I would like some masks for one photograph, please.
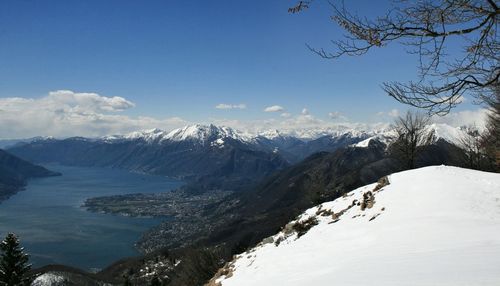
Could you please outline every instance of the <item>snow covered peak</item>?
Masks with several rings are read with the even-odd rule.
[[[148,142],[150,142],[155,141],[164,137],[167,133],[164,131],[160,129],[156,128],[152,129],[144,130],[140,131],[132,132],[128,134],[123,137],[125,139],[142,139]]]
[[[316,127],[315,128],[287,129],[286,128],[281,130],[273,129],[267,130],[258,134],[258,136],[264,137],[268,139],[273,140],[279,138],[293,137],[299,139],[306,141],[313,140],[325,136],[338,137],[346,135],[352,137],[366,137],[367,134],[373,134],[375,132],[365,126],[352,126],[350,127],[342,125],[336,125],[338,126],[320,128]]]
[[[459,147],[461,146],[461,140],[466,134],[465,129],[461,127],[453,127],[446,124],[442,124],[434,123],[427,126],[426,127],[427,132],[433,132],[434,141],[441,139],[446,141]],[[354,147],[368,147],[369,143],[373,140],[377,140],[387,145],[391,143],[397,139],[397,132],[393,129],[390,129],[377,132],[375,132],[376,134],[356,144],[351,145]]]
[[[257,135],[271,140],[278,138],[283,137],[283,136],[279,130],[275,129],[271,129],[260,133]]]
[[[149,143],[157,142],[172,141],[177,142],[186,140],[199,142],[200,143],[213,142],[218,139],[231,138],[243,142],[252,142],[259,137],[263,137],[272,140],[294,138],[307,141],[319,138],[325,136],[330,136],[334,138],[345,136],[356,138],[367,139],[355,145],[357,147],[367,147],[369,142],[373,139],[377,139],[385,143],[389,143],[395,138],[394,131],[386,126],[375,128],[369,128],[365,125],[355,126],[346,126],[340,125],[333,127],[322,128],[286,129],[281,130],[273,129],[262,132],[255,136],[249,134],[243,133],[229,127],[212,125],[194,124],[173,130],[169,132],[156,128],[147,130],[137,131],[124,135],[117,135],[107,136],[100,138],[106,141],[125,140],[143,140]],[[430,124],[427,129],[434,131],[435,139],[442,139],[459,146],[460,140],[463,136],[464,132],[463,128],[457,128],[444,124]]]
[[[211,281],[215,285],[228,286],[265,285],[417,285],[500,285],[500,273],[497,268],[500,263],[500,174],[490,173],[445,166],[434,166],[393,174],[382,184],[372,184],[357,189],[336,200],[309,209],[296,220],[291,222],[279,233],[266,239],[256,247],[236,257],[222,269]]]
[[[433,123],[435,124],[431,124],[427,127],[429,131],[433,131],[434,133],[435,140],[442,139],[457,146],[461,146],[461,140],[466,134],[465,130],[463,128],[459,127],[453,127],[449,125],[445,124],[441,124]]]
[[[149,143],[169,141],[183,141],[187,140],[192,141],[196,141],[202,143],[216,141],[217,139],[232,138],[241,141],[245,141],[246,137],[234,129],[227,127],[221,127],[211,124],[209,125],[195,124],[176,129],[169,132],[157,128],[132,132],[125,135],[117,135],[107,136],[100,138],[106,141],[125,140],[143,140]]]
[[[201,142],[214,141],[218,139],[229,138],[236,139],[234,140],[244,141],[244,137],[238,132],[231,128],[227,127],[222,127],[216,126],[212,124],[208,125],[195,124],[176,129],[170,132],[165,136],[164,140],[179,141],[189,140]]]
[[[381,132],[374,135],[364,140],[352,145],[354,147],[358,147],[365,148],[369,146],[369,144],[372,140],[376,140],[383,143],[387,146],[391,143],[397,138],[397,134],[395,130],[388,130]]]

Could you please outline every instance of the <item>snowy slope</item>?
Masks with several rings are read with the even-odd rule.
[[[257,247],[238,256],[215,276],[210,285],[232,286],[257,285],[451,285],[500,285],[500,174],[496,174],[445,166],[433,166],[389,175],[390,184],[376,191],[376,183],[355,190],[341,198],[307,210],[298,220],[303,221],[313,216],[319,223],[298,238],[293,226],[297,221],[291,222],[278,234],[265,240]],[[374,204],[370,209],[370,199],[364,200],[363,195],[370,192],[374,195]],[[368,202],[368,207],[363,211],[357,202]]]
[[[65,280],[64,276],[53,273],[46,273],[39,276],[34,279],[31,285],[34,286],[47,286],[64,285]]]
[[[466,134],[466,132],[464,128],[458,127],[453,127],[446,124],[439,124],[433,123],[435,124],[430,124],[427,128],[429,130],[434,132],[434,135],[436,139],[443,139],[457,146],[461,146],[461,140]]]
[[[70,285],[89,286],[108,286],[117,285],[98,281],[90,277],[91,275],[81,274],[76,272],[50,271],[36,276],[31,285],[32,286],[66,286]]]
[[[376,140],[381,142],[385,144],[387,146],[391,143],[396,140],[397,136],[395,130],[386,130],[388,131],[381,132],[370,137],[364,140],[352,145],[354,147],[358,147],[365,148],[369,146],[369,144],[372,140]]]

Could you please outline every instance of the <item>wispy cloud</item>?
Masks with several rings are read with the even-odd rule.
[[[388,115],[391,117],[397,117],[401,114],[400,113],[398,109],[392,109],[392,110],[388,112]]]
[[[279,112],[284,111],[284,108],[282,106],[278,105],[272,105],[274,106],[269,106],[264,109],[264,112]]]
[[[388,116],[392,118],[395,118],[400,116],[400,111],[397,109],[392,109],[392,110],[385,112],[387,111],[381,111],[377,113],[376,114],[376,115],[381,117],[386,116]]]
[[[227,110],[232,109],[245,109],[247,108],[246,104],[227,104],[221,103],[217,105],[214,107],[217,109]]]
[[[328,115],[330,119],[335,120],[339,120],[348,121],[348,118],[341,113],[342,112],[336,111],[332,111],[334,112],[329,112]]]

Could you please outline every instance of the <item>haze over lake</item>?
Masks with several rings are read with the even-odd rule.
[[[138,251],[134,248],[134,244],[146,230],[160,223],[161,219],[157,218],[140,218],[126,217],[107,214],[92,213],[80,207],[86,199],[92,197],[136,193],[151,193],[168,191],[181,186],[182,182],[163,177],[134,173],[115,169],[71,167],[52,164],[44,166],[51,170],[61,172],[63,176],[38,179],[30,181],[25,191],[20,192],[0,204],[0,234],[3,238],[7,232],[14,232],[19,235],[23,245],[31,256],[30,261],[36,267],[51,264],[64,264],[85,269],[100,268],[104,267],[120,258],[138,255]]]

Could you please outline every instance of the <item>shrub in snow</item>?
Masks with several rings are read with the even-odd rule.
[[[367,192],[363,194],[363,199],[360,206],[362,211],[363,211],[367,208],[372,208],[375,202],[375,198],[372,192],[370,191]]]
[[[389,180],[387,176],[384,176],[378,180],[377,184],[373,190],[373,192],[376,192],[380,190],[384,187],[390,184]]]
[[[311,216],[305,220],[296,222],[292,227],[295,232],[297,233],[297,237],[300,237],[309,231],[313,226],[318,224],[318,221],[316,217],[315,216]]]

